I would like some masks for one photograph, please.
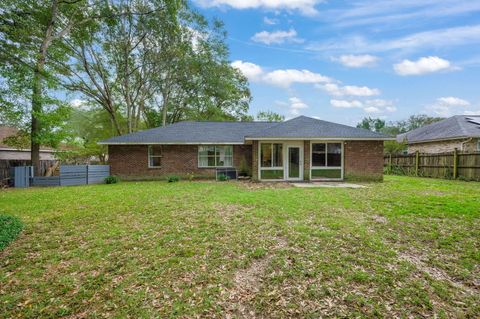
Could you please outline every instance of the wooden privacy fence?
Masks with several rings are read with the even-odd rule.
[[[110,175],[110,165],[60,165],[60,175],[47,177],[37,176],[30,177],[30,186],[71,186],[76,185],[97,184],[104,183],[105,178]]]
[[[385,173],[390,174],[427,177],[451,179],[459,179],[480,181],[480,152],[472,153],[465,153],[456,151],[448,153],[426,154],[422,154],[418,152],[414,154],[402,155],[388,155],[384,157],[384,161]]]

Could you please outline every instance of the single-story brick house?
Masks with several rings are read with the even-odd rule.
[[[145,178],[193,174],[199,177],[214,177],[216,169],[228,167],[243,170],[246,166],[253,179],[263,181],[341,180],[347,179],[366,180],[383,180],[383,141],[393,139],[388,136],[362,129],[301,116],[284,122],[195,122],[187,121],[116,137],[105,140],[99,143],[108,145],[109,161],[111,172],[124,178]]]
[[[422,153],[439,153],[452,152],[456,149],[465,152],[480,152],[480,115],[457,115],[438,122],[430,124],[397,136],[397,141],[406,143],[408,148],[406,152],[411,153],[419,152]]]

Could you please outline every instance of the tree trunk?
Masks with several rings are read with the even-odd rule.
[[[34,175],[39,177],[40,173],[40,140],[39,136],[41,128],[41,124],[38,116],[42,111],[42,103],[41,99],[42,89],[42,80],[39,67],[41,67],[41,63],[37,63],[37,68],[36,68],[33,80],[32,108],[31,121],[31,164],[34,168]]]
[[[162,118],[162,126],[166,126],[167,120],[168,97],[168,93],[163,93],[162,95],[163,101]]]
[[[47,52],[52,40],[52,35],[55,22],[57,18],[57,0],[52,1],[51,16],[46,28],[45,36],[39,49],[34,72],[32,87],[32,101],[31,124],[31,163],[34,168],[34,174],[38,176],[40,173],[40,146],[41,142],[40,137],[41,127],[41,123],[38,117],[43,112],[42,105],[43,75],[45,67]]]

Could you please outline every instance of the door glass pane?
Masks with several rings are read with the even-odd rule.
[[[281,167],[283,166],[283,162],[282,157],[283,159],[282,146],[284,145],[280,144],[273,144],[273,161],[272,166],[275,167]]]
[[[341,144],[339,143],[328,143],[327,146],[327,166],[332,167],[340,167],[341,165]]]
[[[300,176],[300,149],[297,147],[291,147],[293,148],[288,148],[289,160],[288,170],[288,174],[289,178],[299,178]]]

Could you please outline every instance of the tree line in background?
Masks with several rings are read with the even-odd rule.
[[[67,0],[36,1],[30,0],[3,0],[0,15],[0,121],[3,125],[11,125],[21,128],[21,134],[8,142],[15,145],[30,144],[32,164],[38,168],[40,145],[57,147],[60,142],[78,146],[76,152],[86,157],[106,155],[104,147],[97,145],[97,140],[183,120],[254,120],[247,113],[251,97],[247,80],[241,72],[231,66],[228,59],[229,52],[225,41],[226,33],[220,20],[209,21],[189,7],[185,0],[107,0],[103,1]],[[262,112],[258,117],[265,120],[277,120],[282,118],[272,112]],[[70,152],[63,152],[64,157]]]
[[[407,132],[429,124],[443,120],[445,118],[439,117],[432,117],[425,115],[411,115],[408,119],[404,120],[388,122],[379,118],[365,117],[362,121],[357,124],[357,127],[367,129],[376,132],[382,133],[393,136]],[[386,141],[384,145],[384,152],[387,154],[398,154],[406,150],[406,145],[407,144],[395,141]]]

